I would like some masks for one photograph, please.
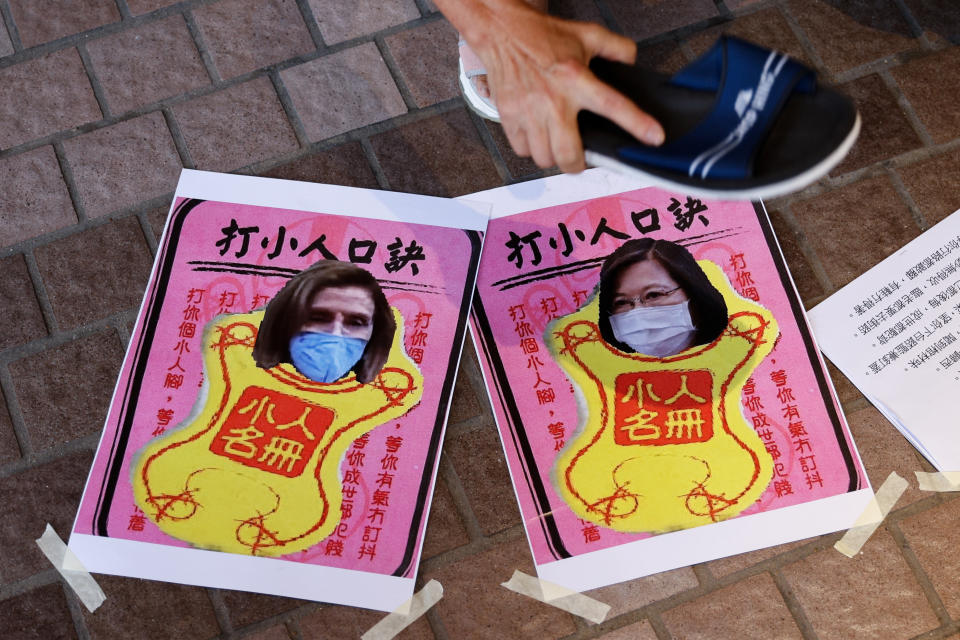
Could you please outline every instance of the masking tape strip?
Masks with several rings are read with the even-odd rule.
[[[382,619],[361,636],[361,640],[389,640],[395,636],[423,615],[443,597],[443,586],[437,581],[432,579],[418,592],[392,612]]]
[[[848,557],[854,557],[879,526],[908,486],[908,482],[895,472],[891,473],[877,491],[874,497],[854,524],[833,547]]]
[[[501,584],[503,587],[586,619],[599,625],[604,620],[612,607],[600,602],[583,594],[550,582],[536,578],[516,570],[509,581]]]
[[[85,606],[92,614],[107,598],[101,588],[75,555],[67,546],[48,523],[42,536],[35,541],[44,554],[74,591]]]
[[[919,485],[919,489],[924,491],[945,492],[960,491],[960,471],[937,473],[917,472],[915,474]]]

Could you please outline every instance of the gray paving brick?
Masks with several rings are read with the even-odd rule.
[[[44,146],[36,149],[0,159],[0,246],[5,246],[66,227],[77,222],[77,217],[52,146]]]
[[[94,40],[87,46],[94,70],[104,89],[111,113],[118,114],[194,89],[208,85],[210,81],[182,16],[174,15],[163,19],[150,22]]]
[[[344,10],[344,6],[336,0],[309,0],[309,4],[321,31],[324,41],[328,44],[334,44],[376,32],[386,28],[419,18],[420,14],[413,0],[357,0],[351,3],[350,10]]]
[[[0,69],[0,86],[5,88],[0,94],[0,149],[13,147],[36,138],[40,138],[90,122],[98,121],[101,117],[101,112],[77,50],[72,47]]]
[[[163,116],[159,111],[151,113],[73,138],[64,143],[64,150],[76,181],[85,215],[94,218],[133,206],[140,202],[172,190],[181,169],[181,161]]]
[[[366,43],[281,71],[281,77],[291,97],[295,109],[311,141],[318,141],[405,113],[407,109],[381,55],[373,43]]]
[[[46,0],[10,0],[10,9],[24,46],[30,47],[93,29],[100,26],[118,21],[121,17],[116,4],[113,0],[62,0],[57,2]]]

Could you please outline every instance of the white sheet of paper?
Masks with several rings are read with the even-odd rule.
[[[960,381],[960,288],[960,212],[956,212],[850,283],[808,313],[818,343],[824,353],[938,470],[947,471],[960,470],[960,424],[952,403]]]

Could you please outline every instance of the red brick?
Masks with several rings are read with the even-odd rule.
[[[960,112],[957,108],[957,93],[952,83],[943,84],[945,79],[960,77],[960,48],[952,47],[941,52],[915,59],[891,71],[903,93],[936,143],[946,142],[960,136]]]
[[[235,627],[243,627],[290,611],[307,603],[307,601],[291,598],[241,591],[223,590],[221,594],[224,602],[229,611],[230,620]]]
[[[468,339],[464,346],[453,395],[448,420],[449,424],[455,424],[475,417],[483,413],[487,406],[487,402],[478,400],[478,396],[485,398],[485,389],[474,389],[466,372],[467,369],[477,370],[478,366],[472,345]]]
[[[705,595],[662,614],[664,623],[675,637],[691,640],[740,640],[747,629],[756,632],[762,630],[762,636],[780,640],[795,639],[799,640],[803,637],[785,604],[772,578],[767,574],[759,574]]]
[[[421,557],[426,559],[465,544],[469,542],[469,537],[445,482],[438,477],[432,500]]]
[[[77,637],[67,604],[63,589],[59,583],[54,583],[0,602],[0,636],[7,640],[27,640],[68,639]]]
[[[794,283],[802,300],[806,300],[823,295],[824,290],[806,256],[801,249],[797,235],[783,216],[774,209],[770,209],[769,215],[778,243],[786,261]]]
[[[960,572],[960,556],[956,551],[960,543],[960,529],[957,525],[960,520],[960,500],[954,498],[949,501],[902,521],[900,525],[910,546],[933,585],[950,616],[955,619],[960,618],[960,582],[956,579]]]
[[[0,24],[0,58],[14,53],[14,48],[6,28],[4,24]]]
[[[95,613],[83,612],[86,624],[93,638],[149,638],[153,640],[180,640],[184,638],[214,638],[220,633],[214,610],[205,589],[198,587],[105,575],[96,577],[102,588],[109,596]]]
[[[474,512],[484,533],[489,535],[520,522],[520,517],[502,448],[495,427],[490,424],[482,428],[475,429],[454,438],[446,443],[445,453],[453,463]]]
[[[842,405],[846,404],[863,397],[861,393],[853,383],[829,361],[826,361],[827,369],[834,386],[838,399]]]
[[[782,570],[813,629],[820,638],[871,638],[894,640],[910,638],[940,626],[920,587],[890,535],[881,529],[877,531],[855,558],[848,558],[831,547],[786,567]]]
[[[600,636],[600,640],[657,640],[658,637],[648,621],[645,620],[626,626],[606,634]]]
[[[499,153],[511,175],[515,177],[521,177],[529,175],[539,171],[539,168],[533,160],[528,156],[523,157],[519,156],[515,153],[501,124],[490,121],[484,121],[483,125],[489,132],[496,146]]]
[[[847,416],[851,431],[871,483],[875,491],[886,480],[890,473],[895,471],[902,477],[908,480],[910,484],[894,507],[900,508],[929,496],[915,487],[913,472],[920,469],[921,457],[908,441],[873,406],[853,413]]]
[[[906,115],[894,96],[879,76],[874,74],[842,85],[840,89],[848,94],[854,101],[860,114],[862,126],[859,138],[847,157],[832,173],[836,175],[864,167],[922,146],[922,141],[909,122]]]
[[[840,3],[822,0],[791,0],[787,6],[807,36],[814,45],[828,70],[834,74],[913,48],[919,48],[919,42],[911,37],[910,29],[894,2],[878,2]]]
[[[6,404],[1,394],[0,397],[0,465],[18,459],[21,453],[6,406]]]
[[[584,2],[577,0],[551,0],[548,2],[550,15],[566,19],[593,22],[601,24],[604,22],[601,14],[596,5],[591,2]]]
[[[244,636],[244,640],[290,640],[291,637],[285,625],[279,624],[268,628],[267,628],[259,632]]]
[[[159,241],[161,237],[167,218],[170,209],[169,205],[166,205],[152,210],[147,213],[147,218],[155,240]]]
[[[908,191],[930,225],[936,224],[960,208],[960,190],[956,189],[958,175],[960,175],[960,149],[952,152],[935,156],[918,163],[897,169]]]
[[[299,620],[303,639],[344,640],[351,640],[358,638],[384,618],[387,614],[375,611],[342,606],[331,605],[306,615]],[[399,640],[434,640],[434,636],[426,617],[421,617],[395,637]]]
[[[127,4],[132,14],[137,15],[143,14],[168,6],[175,4],[181,0],[127,0]]]
[[[920,233],[911,213],[886,177],[878,177],[854,183],[809,199],[792,203],[791,208],[809,244],[815,251],[834,286],[843,286],[906,244]],[[856,238],[856,251],[851,251],[850,238]]]
[[[607,620],[627,612],[667,598],[676,594],[699,586],[699,581],[691,568],[685,567],[588,591],[585,594],[611,607]]]
[[[423,580],[436,579],[444,586],[444,596],[434,608],[450,638],[468,638],[472,640],[509,640],[560,638],[573,632],[576,628],[573,617],[559,609],[505,589],[499,585],[509,580],[516,568],[530,575],[535,575],[526,539],[520,538],[450,564],[423,576]]]
[[[945,40],[956,43],[960,40],[960,17],[955,0],[905,0],[905,4],[924,32],[934,42]]]
[[[722,578],[781,554],[802,545],[808,541],[798,541],[731,556],[712,561],[708,565],[710,572],[718,578]]]
[[[735,36],[784,53],[810,66],[814,66],[807,56],[804,48],[780,10],[776,8],[770,8],[738,17],[734,20],[717,27],[698,32],[689,38],[689,44],[695,54],[699,55],[705,52],[714,44],[721,33]]]

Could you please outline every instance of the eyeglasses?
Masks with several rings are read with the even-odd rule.
[[[614,300],[611,305],[611,313],[620,313],[628,311],[640,306],[657,306],[678,291],[683,288],[679,286],[669,290],[653,290],[639,296],[631,297],[620,297]]]

